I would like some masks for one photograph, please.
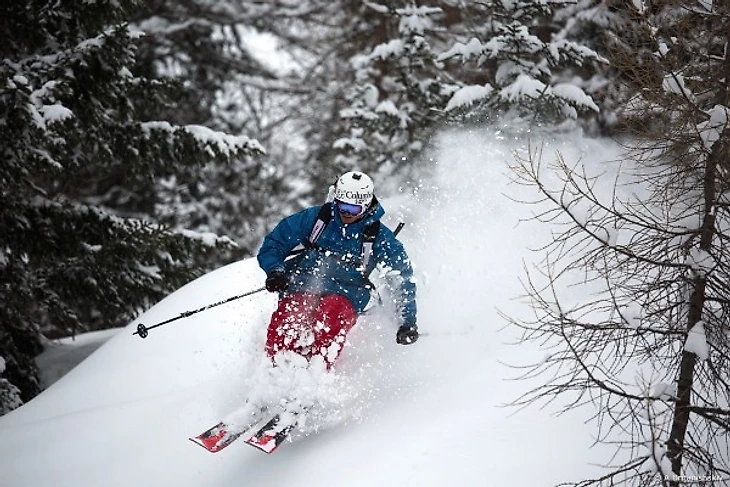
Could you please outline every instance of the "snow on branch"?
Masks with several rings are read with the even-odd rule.
[[[582,89],[577,86],[563,83],[552,86],[547,85],[536,79],[530,76],[524,74],[517,77],[515,81],[500,90],[500,98],[505,101],[511,103],[515,103],[530,99],[534,100],[543,99],[555,102],[560,105],[564,115],[572,118],[576,118],[577,114],[574,108],[589,109],[599,112],[599,108],[593,101],[591,97],[585,93]]]
[[[28,77],[22,74],[16,74],[7,81],[8,88],[27,93],[27,101],[25,105],[26,109],[29,114],[31,119],[36,127],[44,131],[48,129],[47,125],[66,120],[73,117],[74,113],[69,109],[57,101],[57,92],[65,90],[65,85],[61,81],[55,80],[46,81],[40,88],[34,89]]]
[[[144,134],[149,135],[156,131],[159,132],[166,132],[173,135],[180,131],[193,136],[198,143],[204,146],[210,155],[214,157],[217,153],[230,157],[233,153],[241,152],[247,155],[262,154],[266,154],[265,150],[258,141],[243,135],[233,135],[222,132],[216,131],[204,126],[198,125],[174,126],[168,122],[164,121],[153,121],[140,124]]]
[[[95,206],[90,206],[79,203],[75,203],[71,205],[72,210],[80,215],[86,214],[93,215],[100,221],[106,222],[115,232],[126,233],[144,232],[171,235],[178,235],[187,239],[196,241],[207,247],[215,247],[219,245],[230,246],[234,247],[238,245],[227,236],[221,236],[211,232],[202,232],[181,228],[170,228],[160,224],[136,218],[128,217],[121,217],[101,207]],[[139,270],[144,270],[146,274],[152,275],[156,272],[151,269],[141,269]],[[101,246],[95,246],[89,249],[94,252],[101,250]],[[61,208],[60,204],[54,204],[54,206]]]
[[[390,100],[384,100],[375,107],[375,113],[380,114],[384,114],[388,116],[392,117],[398,120],[400,128],[406,128],[410,122],[410,118],[407,112],[401,110]]]
[[[382,14],[387,14],[389,13],[389,9],[387,6],[377,3],[366,1],[365,0],[364,5],[369,8],[370,8],[375,11]]]
[[[463,61],[467,61],[472,58],[481,56],[482,52],[484,48],[480,40],[474,37],[466,44],[458,42],[453,45],[450,49],[438,56],[438,61],[443,61],[457,56],[462,57]]]
[[[198,140],[203,143],[216,146],[219,151],[225,154],[238,151],[265,153],[264,149],[259,142],[246,136],[240,135],[237,136],[213,130],[207,127],[200,125],[187,125],[182,128],[192,134]]]
[[[582,66],[586,60],[595,61],[604,64],[609,64],[609,61],[604,57],[600,55],[594,50],[576,42],[563,39],[555,39],[545,46],[556,63],[563,59],[571,61],[578,66]]]
[[[345,149],[349,148],[356,152],[360,151],[364,151],[368,148],[368,144],[360,137],[344,137],[336,140],[333,144],[333,148],[338,149]]]
[[[663,382],[659,382],[654,385],[650,397],[655,399],[666,400],[675,400],[677,396],[677,385]]]
[[[381,44],[375,47],[369,57],[370,60],[377,59],[385,60],[392,57],[397,58],[402,57],[404,50],[404,42],[400,39],[393,39],[388,42]]]
[[[239,246],[227,236],[221,236],[211,232],[202,232],[185,229],[177,229],[175,232],[189,239],[198,241],[205,246],[213,248],[221,244],[228,246],[235,247]]]
[[[470,106],[477,102],[487,98],[493,94],[494,88],[489,84],[484,85],[474,85],[463,87],[455,92],[447,104],[445,110],[450,111],[458,108],[462,108]]]
[[[699,276],[705,276],[716,266],[716,262],[710,253],[700,248],[692,248],[686,258],[686,264]]]
[[[693,100],[695,99],[694,95],[686,85],[683,75],[674,73],[666,75],[662,83],[662,87],[665,92],[682,96],[688,100]]]
[[[423,35],[426,30],[432,28],[432,23],[428,16],[431,15],[441,13],[443,9],[436,7],[414,6],[410,6],[400,9],[396,9],[396,13],[401,17],[399,24],[399,32],[402,34],[410,34]]]
[[[345,119],[352,118],[356,118],[366,120],[377,120],[378,116],[372,110],[359,108],[348,108],[340,110],[340,116]]]
[[[571,84],[560,83],[553,86],[550,89],[555,96],[568,102],[573,106],[590,109],[596,112],[600,112],[600,109],[590,96],[584,92],[581,88],[575,85]]]
[[[72,111],[59,103],[56,103],[48,105],[44,105],[39,109],[46,123],[53,123],[62,121],[73,117],[74,115]]]
[[[716,105],[707,112],[708,120],[698,124],[697,128],[703,143],[705,149],[709,151],[716,141],[720,139],[722,133],[724,132],[730,121],[730,109],[722,105]]]
[[[525,98],[538,99],[546,93],[549,87],[540,81],[532,77],[523,74],[517,77],[515,81],[500,90],[500,98],[509,102],[517,102]]]
[[[684,345],[684,351],[695,354],[700,360],[707,360],[709,356],[709,348],[705,331],[704,321],[699,321],[694,324],[687,334],[687,338]]]

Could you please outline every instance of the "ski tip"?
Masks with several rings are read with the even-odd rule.
[[[246,439],[246,443],[263,452],[268,454],[272,454],[277,450],[281,443],[277,442],[275,438],[267,435],[259,438],[253,437],[247,440]]]
[[[187,439],[189,439],[189,440],[205,449],[206,450],[210,452],[214,453],[218,450],[207,447],[198,437],[192,437]]]
[[[206,450],[212,453],[216,453],[220,451],[230,444],[230,442],[225,442],[207,441],[199,437],[192,437],[188,439]]]
[[[246,443],[268,454],[272,454],[285,442],[289,439],[289,435],[294,428],[296,423],[289,424],[282,429],[278,429],[277,426],[280,418],[277,416],[251,436],[245,440]]]
[[[243,433],[230,433],[226,425],[222,422],[196,436],[188,439],[199,445],[203,448],[213,453],[215,453],[225,448],[239,437]]]

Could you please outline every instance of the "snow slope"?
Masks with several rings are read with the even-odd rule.
[[[62,377],[118,332],[118,328],[86,333],[72,337],[68,337],[56,340],[50,340],[44,344],[44,351],[35,359],[39,368],[41,377],[41,387],[45,389]]]
[[[401,236],[414,262],[419,280],[419,327],[424,336],[414,345],[405,347],[394,344],[396,326],[386,305],[360,318],[334,374],[322,374],[315,368],[305,377],[283,377],[270,370],[261,356],[266,323],[275,305],[275,296],[262,292],[152,330],[145,341],[132,334],[139,322],[149,325],[262,286],[263,275],[253,259],[232,264],[193,281],[151,308],[35,399],[0,420],[0,485],[4,487],[165,486],[395,486],[548,486],[596,473],[590,462],[600,462],[608,452],[591,449],[593,428],[583,422],[590,410],[555,416],[551,407],[519,410],[501,407],[528,389],[531,383],[507,380],[517,373],[503,364],[533,361],[543,353],[529,345],[507,345],[515,336],[496,311],[519,315],[523,262],[538,259],[527,250],[548,238],[549,229],[530,223],[516,224],[532,211],[505,196],[520,196],[521,189],[510,185],[507,168],[514,150],[525,150],[526,140],[488,129],[443,135],[432,172],[414,195],[383,198],[389,227],[403,217],[408,223]],[[320,412],[307,421],[296,436],[271,457],[239,442],[214,455],[186,440],[238,410],[251,394],[264,401],[292,391],[309,396],[320,404]],[[573,134],[547,141],[546,155],[559,148],[568,160],[616,157],[617,147]]]

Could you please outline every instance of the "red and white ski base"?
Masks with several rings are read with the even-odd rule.
[[[188,439],[213,453],[221,451],[241,436],[246,431],[236,432],[229,432],[226,425],[222,422],[221,422],[197,436]]]
[[[268,454],[273,453],[287,438],[298,422],[295,414],[285,413],[284,415],[276,414],[244,441],[248,444]],[[240,431],[229,431],[227,425],[221,422],[195,437],[189,439],[214,454],[222,450],[246,433],[247,429]]]
[[[248,439],[246,439],[246,443],[268,454],[274,453],[288,437],[290,433],[296,425],[296,417],[293,415],[290,421],[283,421],[281,415],[277,414]]]

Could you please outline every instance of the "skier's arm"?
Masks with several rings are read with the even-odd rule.
[[[318,211],[318,207],[312,207],[285,218],[265,237],[257,256],[260,267],[268,274],[275,270],[284,271],[284,260],[297,245],[304,242],[308,239]]]
[[[397,272],[400,278],[398,279],[400,288],[396,294],[399,300],[398,303],[404,325],[415,327],[417,310],[416,301],[416,287],[411,262],[401,242],[397,240],[391,231],[385,227],[381,229],[382,239],[379,245],[375,245],[379,255],[376,255],[383,265]]]

